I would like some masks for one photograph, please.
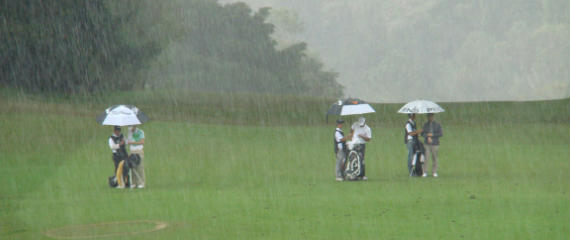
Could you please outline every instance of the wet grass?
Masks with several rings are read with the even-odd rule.
[[[21,93],[8,89],[0,89],[0,112],[9,113],[25,113],[32,112],[46,114],[64,114],[94,118],[98,114],[111,105],[120,104],[131,104],[135,105],[147,113],[151,119],[161,121],[235,125],[290,126],[323,125],[327,124],[327,118],[325,114],[335,100],[318,98],[294,96],[278,96],[254,94],[218,94],[203,92],[193,92],[182,90],[164,90],[110,93],[104,96],[74,96],[70,97],[52,96],[40,96]],[[570,123],[570,98],[558,100],[527,102],[493,102],[471,103],[440,103],[448,112],[438,115],[438,120],[447,125],[451,124],[460,125],[476,125],[522,123]],[[395,114],[403,104],[385,103],[371,103],[377,114],[367,114],[368,121],[373,122],[377,125],[398,127],[405,122],[405,115]],[[334,122],[338,116],[329,116],[328,122]],[[349,116],[344,118],[352,120]]]
[[[332,126],[321,123],[302,125],[302,120],[290,126],[239,124],[209,124],[202,121],[157,118],[142,127],[146,132],[145,165],[148,184],[146,189],[111,189],[106,184],[106,178],[112,174],[112,162],[105,142],[112,129],[95,124],[88,105],[51,102],[9,100],[0,110],[0,239],[47,239],[46,231],[64,226],[93,224],[114,221],[155,220],[167,222],[169,226],[161,231],[120,237],[124,239],[438,239],[568,239],[570,230],[568,221],[570,217],[569,184],[570,135],[568,122],[535,118],[522,120],[526,116],[560,116],[543,103],[476,103],[447,105],[448,113],[440,115],[445,133],[440,150],[440,178],[419,179],[406,177],[406,150],[402,142],[401,115],[389,116],[382,114],[371,116],[374,139],[367,148],[367,182],[334,182],[334,159],[332,151]],[[495,117],[481,121],[466,121],[462,124],[460,119],[486,114]],[[396,105],[379,105],[376,110],[387,115]],[[554,101],[555,108],[568,110],[567,101]],[[526,111],[506,111],[513,106]],[[506,110],[495,115],[489,112]]]

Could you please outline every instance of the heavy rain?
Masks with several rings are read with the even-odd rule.
[[[116,1],[0,0],[0,239],[464,239],[569,239],[570,231],[570,2],[561,0],[495,1],[405,0],[401,1],[351,0],[130,0]]]

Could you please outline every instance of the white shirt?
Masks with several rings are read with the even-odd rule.
[[[111,137],[109,137],[108,144],[109,142],[109,146],[113,153],[117,153],[115,152],[120,148],[120,144],[115,144],[115,143]],[[114,133],[113,136],[117,137]]]
[[[343,144],[341,142],[342,137],[343,139],[343,135],[339,132],[343,132],[342,131],[340,128],[336,128],[335,135],[335,139],[338,143],[337,147],[338,147],[339,150],[342,150],[343,148]]]
[[[360,126],[358,123],[354,123],[351,128],[354,132],[353,133],[352,143],[355,144],[364,144],[367,142],[363,139],[358,135],[362,135],[368,138],[372,138],[371,130],[369,126],[365,124],[364,126]]]
[[[415,126],[415,122],[413,120],[409,119],[408,118],[408,122],[407,122],[405,127],[407,134],[408,132],[407,138],[408,140],[412,140],[413,138],[414,137],[408,134],[413,131],[412,126],[413,123]]]

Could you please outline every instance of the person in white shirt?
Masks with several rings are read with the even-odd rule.
[[[336,158],[336,165],[335,169],[336,175],[336,181],[343,181],[344,179],[343,166],[345,162],[346,156],[346,146],[345,146],[347,138],[344,135],[342,128],[344,122],[345,121],[340,119],[336,121],[336,127],[334,135],[334,147]]]
[[[135,126],[129,128],[128,138],[128,142],[130,149],[130,154],[138,154],[140,158],[140,163],[132,167],[132,183],[131,187],[144,188],[145,186],[145,177],[143,161],[144,159],[144,153],[143,149],[145,141],[144,131]]]
[[[366,143],[370,141],[372,137],[370,126],[366,125],[366,120],[364,117],[360,117],[357,122],[354,123],[351,128],[351,132],[349,136],[353,145],[355,150],[360,153],[361,159],[362,169],[360,178],[363,180],[367,180],[367,177],[365,175],[365,151]]]

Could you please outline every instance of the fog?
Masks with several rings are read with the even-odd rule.
[[[163,1],[141,0],[117,1],[106,0],[66,3],[59,1],[2,1],[0,9],[0,51],[4,64],[0,64],[0,88],[19,89],[35,93],[51,93],[71,95],[102,93],[118,90],[124,92],[135,90],[164,91],[179,89],[191,92],[232,93],[304,96],[329,100],[342,97],[356,97],[373,102],[405,102],[416,99],[427,99],[437,101],[484,101],[511,100],[515,101],[570,98],[570,0],[485,0],[479,1],[421,0],[388,1],[366,0],[248,0],[244,3],[233,0],[181,0]]]
[[[310,54],[320,58],[326,68],[339,74],[338,82],[345,86],[344,95],[361,98],[376,102],[403,102],[420,98],[438,101],[485,101],[508,100],[518,101],[565,98],[570,96],[570,2],[562,0],[532,1],[497,1],[493,0],[475,1],[408,0],[402,1],[352,0],[244,0],[255,10],[264,7],[272,7],[269,21],[277,27],[273,36],[282,47],[298,42],[307,42]],[[219,0],[222,4],[237,2],[233,0]]]

